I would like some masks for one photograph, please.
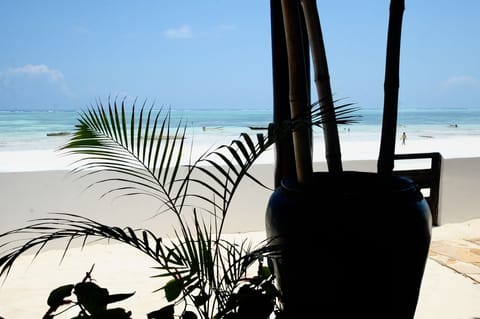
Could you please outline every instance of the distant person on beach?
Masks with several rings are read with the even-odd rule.
[[[403,132],[401,136],[402,144],[402,145],[406,145],[405,144],[407,137],[405,132]]]

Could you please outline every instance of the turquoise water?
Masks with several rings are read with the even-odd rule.
[[[79,117],[79,111],[0,111],[0,151],[11,150],[24,150],[55,149],[61,146],[68,139],[68,135],[57,134],[72,132]],[[266,127],[272,120],[272,110],[268,108],[246,109],[229,109],[186,109],[172,110],[173,123],[182,118],[189,128],[189,134],[194,134],[206,136],[215,136],[217,140],[224,137],[226,142],[244,132],[255,134],[257,130],[252,130],[248,127]],[[427,137],[431,138],[468,135],[480,135],[480,109],[457,108],[453,109],[422,109],[405,109],[399,111],[397,132],[406,131],[410,139],[415,138]],[[346,133],[358,140],[378,140],[381,129],[382,109],[359,109],[355,114],[360,116],[360,122],[339,128],[339,133]],[[321,134],[321,129],[315,129],[316,134]]]

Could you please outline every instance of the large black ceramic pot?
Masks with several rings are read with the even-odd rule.
[[[382,177],[376,173],[348,172],[335,176],[326,173],[315,173],[312,184],[301,187],[292,181],[284,180],[281,186],[273,192],[269,201],[266,214],[266,227],[268,236],[277,238],[276,242],[282,244],[283,250],[280,258],[274,260],[275,275],[282,295],[282,304],[285,318],[413,318],[415,311],[431,239],[431,217],[428,205],[413,181],[403,177]]]

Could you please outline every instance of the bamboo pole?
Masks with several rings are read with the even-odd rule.
[[[281,127],[282,123],[291,119],[289,100],[289,85],[288,62],[284,27],[281,3],[277,0],[270,0],[271,18],[272,60],[273,94],[273,117],[274,129]],[[292,135],[287,133],[282,139],[275,143],[275,162],[274,183],[275,187],[279,187],[282,179],[297,179],[296,174],[295,159]]]
[[[327,61],[319,16],[317,6],[315,0],[301,0],[309,41],[311,47],[314,70],[314,80],[316,87],[318,96],[323,114],[324,123],[323,125],[326,159],[329,172],[336,173],[340,173],[343,171],[341,158],[340,143],[334,108]]]
[[[378,173],[384,175],[391,175],[394,167],[394,162],[398,105],[399,77],[401,32],[403,14],[405,7],[404,0],[390,0],[389,19],[387,42],[385,75],[384,90],[384,104],[382,128],[380,151],[377,166]]]
[[[301,26],[300,7],[299,0],[281,0],[287,50],[289,71],[289,94],[291,117],[305,123],[296,127],[293,132],[293,141],[297,179],[300,184],[308,184],[313,176],[313,170],[311,148],[311,127],[308,122],[309,120],[309,115],[308,93],[306,79],[306,71],[305,54],[303,51],[303,44],[301,30]]]

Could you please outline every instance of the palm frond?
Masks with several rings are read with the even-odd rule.
[[[15,238],[7,241],[0,245],[1,252],[0,256],[0,277],[8,274],[17,259],[26,252],[34,250],[34,258],[49,244],[53,241],[62,240],[66,240],[66,244],[63,251],[62,260],[74,240],[82,240],[81,245],[83,247],[88,244],[88,238],[114,240],[131,246],[151,257],[158,263],[162,264],[163,260],[159,258],[159,251],[163,251],[166,249],[161,239],[148,230],[135,230],[129,227],[123,228],[114,226],[110,226],[100,223],[88,218],[73,214],[54,214],[56,217],[43,218],[32,220],[29,225],[9,231],[0,235],[0,240]]]
[[[127,113],[124,100],[119,106],[115,100],[112,105],[109,100],[108,106],[103,106],[101,102],[81,113],[80,119],[72,138],[61,150],[69,154],[81,155],[81,158],[74,163],[75,167],[72,171],[83,176],[96,175],[99,180],[90,186],[101,183],[110,183],[111,188],[108,194],[122,193],[126,190],[137,189],[136,194],[144,194],[158,198],[171,209],[178,213],[177,203],[187,183],[176,183],[184,178],[179,176],[184,149],[186,126],[180,121],[172,129],[170,110],[161,118],[162,110],[154,111],[153,106],[146,110],[144,104],[137,113],[135,103]]]
[[[354,103],[348,103],[334,106],[334,112],[326,111],[325,110],[322,104],[322,101],[318,101],[312,105],[311,116],[312,125],[317,126],[321,126],[327,122],[335,121],[337,125],[338,123],[343,125],[357,123],[360,121],[361,115],[353,114],[359,110],[359,107],[354,107]],[[338,100],[333,102],[338,104]]]
[[[209,194],[215,194],[213,196],[194,194],[186,194],[186,196],[201,198],[214,208],[222,211],[221,219],[226,214],[234,194],[244,177],[248,176],[264,187],[268,187],[247,172],[258,158],[272,145],[272,141],[267,137],[262,134],[256,134],[256,141],[250,136],[246,134],[241,134],[239,138],[234,140],[229,144],[222,145],[201,157],[191,168],[191,174],[189,177],[189,183],[200,185]]]
[[[246,241],[239,246],[226,240],[218,240],[212,236],[214,231],[196,217],[193,232],[189,227],[176,235],[176,241],[165,242],[151,231],[144,229],[134,229],[127,227],[110,226],[79,215],[66,213],[56,213],[53,217],[41,218],[32,220],[29,225],[0,234],[2,240],[14,237],[15,239],[6,241],[0,245],[1,252],[0,265],[0,277],[7,274],[17,259],[27,251],[33,251],[36,257],[48,244],[58,240],[67,240],[62,255],[62,260],[73,241],[80,241],[83,248],[89,243],[89,237],[96,241],[100,239],[117,241],[133,247],[147,255],[157,262],[156,268],[165,271],[171,275],[184,272],[187,268],[191,278],[197,277],[207,285],[217,286],[216,266],[218,258],[228,258],[227,266],[232,268],[226,269],[230,274],[230,282],[238,281],[246,269],[246,266],[261,254],[265,255],[267,250],[257,250],[252,256],[247,256],[250,251],[245,245]],[[244,261],[243,265],[239,269],[234,263]],[[218,247],[228,253],[217,254]]]

